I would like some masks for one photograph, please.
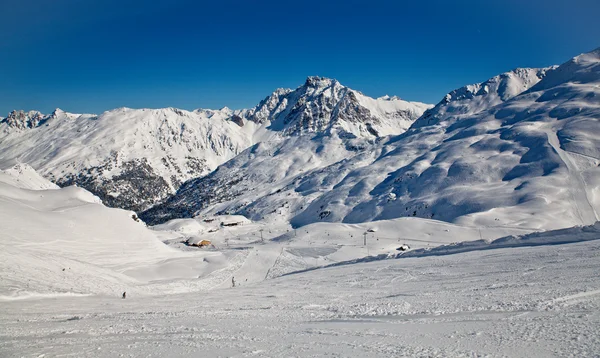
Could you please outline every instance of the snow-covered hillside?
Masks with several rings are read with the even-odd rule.
[[[546,229],[593,223],[598,219],[600,183],[600,100],[600,50],[579,56],[551,71],[538,83],[523,93],[507,101],[478,113],[461,116],[451,115],[426,126],[414,128],[392,140],[384,147],[382,156],[367,168],[370,172],[385,173],[385,177],[358,192],[365,185],[352,174],[344,178],[335,189],[313,202],[308,210],[293,218],[297,224],[315,220],[314,212],[320,208],[334,212],[328,219],[357,222],[405,216],[431,217],[437,219],[465,224],[486,225],[511,225]],[[339,202],[357,202],[352,206],[338,206]]]
[[[434,124],[441,120],[445,120],[452,116],[462,116],[475,114],[483,111],[500,104],[524,92],[539,82],[548,72],[556,68],[556,66],[540,69],[528,68],[519,68],[491,78],[484,82],[465,86],[449,93],[433,108],[428,110],[413,124],[413,128]]]
[[[296,232],[285,221],[253,222],[240,216],[222,216],[199,219],[176,220],[149,230],[132,211],[105,207],[97,197],[84,189],[74,186],[59,188],[40,176],[29,167],[22,165],[0,172],[0,296],[0,301],[52,295],[118,295],[124,291],[136,295],[169,294],[229,287],[232,275],[245,284],[255,283],[287,273],[339,261],[358,259],[364,256],[395,253],[399,244],[408,244],[415,249],[454,242],[458,236],[463,240],[488,239],[527,232],[522,230],[493,228],[480,230],[416,218],[411,218],[357,225],[343,225],[319,223]],[[204,240],[211,240],[211,247],[203,250],[187,246],[184,242],[195,243]],[[362,244],[362,234],[370,229],[367,246]]]
[[[165,246],[154,231],[150,230],[130,211],[105,207],[96,196],[85,190],[74,186],[59,188],[41,177],[30,168],[21,166],[0,172],[0,287],[0,300],[8,300],[47,296],[103,294],[119,295],[124,291],[147,294],[154,291],[151,282],[169,279],[175,281],[162,287],[171,292],[207,289],[229,278],[229,257],[236,257],[238,253],[202,252],[185,252]],[[180,284],[176,280],[204,278],[203,281]],[[213,273],[220,270],[220,274]]]
[[[354,142],[336,139],[344,136],[304,136],[287,143],[261,144],[247,150],[206,177],[187,182],[174,197],[142,214],[145,220],[155,224],[172,218],[220,213],[245,215],[255,220],[276,216],[288,219],[296,227],[320,221],[355,223],[410,216],[435,219],[471,225],[510,226],[537,229],[559,228],[596,222],[600,208],[600,106],[600,59],[598,50],[578,57],[554,69],[518,69],[478,84],[454,91],[417,121],[407,132],[383,141],[373,141],[357,138]]]
[[[50,116],[35,112],[14,111],[0,122],[0,169],[18,163],[28,163],[45,177],[62,186],[76,184],[89,190],[100,197],[106,205],[136,210],[145,209],[175,192],[185,180],[203,176],[252,145],[264,141],[270,142],[307,132],[326,133],[336,127],[350,137],[374,138],[384,135],[401,133],[430,106],[391,98],[372,99],[341,85],[337,81],[318,77],[310,77],[305,84],[294,90],[277,90],[253,109],[233,111],[229,109],[185,111],[173,108],[157,109],[136,109],[120,108],[98,115],[68,113],[57,109]]]
[[[0,182],[11,185],[18,188],[24,189],[35,190],[58,189],[59,187],[55,184],[44,178],[40,175],[30,166],[26,164],[17,164],[12,167],[5,170],[0,170]]]

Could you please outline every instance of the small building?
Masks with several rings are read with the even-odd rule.
[[[207,247],[211,245],[211,241],[207,240],[204,240],[200,241],[200,242],[196,244],[196,246],[201,247]]]
[[[243,224],[243,222],[233,222],[225,223],[227,222],[222,222],[219,224],[223,227],[227,227],[236,226]]]
[[[189,246],[193,246],[201,248],[206,247],[208,247],[212,245],[211,241],[207,240],[202,240],[198,242],[191,242],[191,239],[186,242],[186,244]]]

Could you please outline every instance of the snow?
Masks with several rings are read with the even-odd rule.
[[[153,295],[129,293],[125,301],[117,295],[40,295],[2,302],[0,320],[3,330],[0,340],[0,354],[8,356],[51,356],[72,355],[102,357],[125,356],[316,356],[431,356],[448,357],[471,356],[593,356],[600,348],[600,296],[597,255],[600,250],[600,225],[499,240],[498,245],[481,242],[471,245],[453,245],[462,249],[451,253],[446,249],[408,252],[399,259],[352,263],[250,282],[244,279],[260,272],[255,265],[244,264],[234,274],[238,286],[230,288],[230,276],[223,280],[224,285],[208,291],[162,295],[168,284],[154,285]],[[270,262],[272,258],[261,254],[261,246],[250,254]],[[305,261],[318,256],[305,251]],[[538,246],[522,246],[519,241],[528,241]],[[314,231],[324,237],[324,231]]]
[[[597,257],[600,250],[600,222],[590,226],[529,234],[527,229],[500,227],[469,227],[414,217],[354,224],[315,223],[295,229],[285,220],[275,218],[257,223],[237,215],[211,216],[175,220],[149,229],[129,211],[104,207],[95,196],[79,187],[47,188],[48,182],[24,165],[0,174],[0,289],[0,356],[9,356],[199,356],[446,356],[591,356],[600,349],[600,294]],[[186,246],[183,242],[208,238],[214,246],[202,249]],[[411,248],[407,253],[395,250],[405,244]]]
[[[152,288],[142,286],[156,280],[191,278],[206,275],[219,268],[219,263],[212,265],[204,263],[203,259],[215,257],[215,263],[224,253],[184,252],[164,245],[156,234],[135,218],[133,212],[105,207],[97,197],[83,189],[73,186],[60,189],[42,187],[23,189],[12,184],[32,183],[25,180],[32,172],[24,171],[11,183],[0,173],[0,220],[2,227],[0,234],[0,273],[0,298],[6,300],[57,294],[61,295],[116,294],[126,289],[132,292],[149,292]]]
[[[37,190],[58,189],[57,185],[44,178],[35,171],[32,167],[27,164],[18,163],[14,165],[14,166],[5,170],[0,170],[0,182],[24,189]]]
[[[444,99],[433,108],[425,112],[423,116],[416,121],[414,126],[415,128],[426,125],[430,125],[453,116],[460,116],[476,114],[507,101],[533,87],[550,72],[556,69],[558,66],[538,69],[532,68],[518,68],[508,72],[493,77],[482,83],[471,84],[455,90],[447,94]]]
[[[490,239],[512,234],[522,234],[525,230],[505,228],[468,228],[436,221],[411,218],[356,225],[318,223],[295,230],[284,220],[253,222],[241,216],[204,216],[193,219],[179,219],[150,229],[130,211],[105,207],[96,196],[79,187],[31,190],[17,187],[8,182],[0,181],[0,218],[2,222],[0,266],[0,297],[6,300],[38,295],[59,294],[115,294],[125,290],[138,295],[177,293],[227,286],[227,280],[234,274],[240,281],[253,283],[294,271],[373,255],[394,253],[400,244],[407,244],[416,249],[464,240]],[[201,249],[186,246],[203,240],[211,241],[212,247]],[[33,171],[22,171],[18,178],[35,176]]]
[[[174,175],[181,181],[188,179],[187,171],[191,170],[186,159],[192,156],[206,161],[204,171],[195,174],[205,174],[209,168],[213,168],[232,157],[251,143],[235,131],[236,125],[226,120],[199,115],[201,114],[170,108],[157,110],[121,108],[106,112],[99,116],[89,115],[78,115],[74,118],[66,112],[56,111],[44,126],[28,131],[10,131],[3,137],[3,146],[5,150],[2,157],[2,164],[17,159],[39,169],[44,176],[61,177],[65,172],[74,173],[84,168],[98,166],[113,156],[117,156],[117,162],[123,162],[140,157],[140,153],[163,175]],[[184,169],[182,173],[175,173],[162,162],[162,158],[168,158],[169,164]],[[102,174],[108,177],[119,174],[119,166],[105,170]],[[24,151],[25,147],[37,149]]]

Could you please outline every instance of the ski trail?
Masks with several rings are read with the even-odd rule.
[[[276,267],[279,262],[284,251],[284,247],[282,247],[280,252],[272,266],[268,269],[265,275],[264,280],[267,280],[269,276],[270,273],[274,267]]]
[[[586,298],[592,296],[598,295],[600,294],[600,290],[593,290],[589,291],[586,291],[571,295],[560,297],[553,300],[551,301],[555,303],[560,302],[565,302]]]
[[[556,133],[556,132],[547,126],[540,128],[547,134],[548,142],[555,150],[567,168],[571,181],[570,192],[580,219],[583,225],[591,224],[598,221],[598,215],[590,201],[586,190],[587,186],[581,174],[581,171],[575,162],[571,158],[568,152],[564,151],[560,146],[560,142]]]

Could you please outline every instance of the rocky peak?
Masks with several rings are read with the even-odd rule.
[[[305,87],[318,88],[330,87],[334,85],[339,83],[337,80],[324,77],[314,76],[309,76],[306,80],[304,85]]]
[[[426,109],[394,97],[386,97],[379,99],[373,99],[342,85],[339,81],[325,77],[311,76],[306,79],[305,83],[294,90],[277,90],[263,100],[259,105],[245,113],[242,117],[260,124],[268,122],[271,130],[278,131],[286,135],[294,135],[311,133],[326,132],[334,128],[351,133],[356,136],[376,137],[382,135],[401,133],[407,126],[405,122],[412,122]]]
[[[11,128],[15,128],[21,130],[27,129],[34,128],[40,125],[47,117],[41,113],[37,111],[32,111],[26,112],[22,110],[14,110],[10,112],[6,118],[1,121],[4,122]]]
[[[231,117],[231,121],[236,124],[240,127],[242,127],[244,126],[244,122],[243,118],[239,115],[237,114],[233,114]]]

